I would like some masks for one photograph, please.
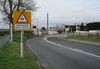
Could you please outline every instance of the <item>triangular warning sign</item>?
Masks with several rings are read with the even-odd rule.
[[[28,21],[24,13],[21,13],[17,21],[17,23],[28,23]]]

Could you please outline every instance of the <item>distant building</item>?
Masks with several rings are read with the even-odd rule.
[[[57,34],[57,30],[56,27],[50,27],[49,33],[50,35]]]
[[[74,25],[65,25],[65,29],[67,30],[64,31],[72,31],[70,32],[75,31],[79,31],[80,29],[80,25],[78,24]]]
[[[33,31],[34,35],[38,35],[37,28],[36,26],[31,27],[33,28]]]
[[[65,32],[69,31],[70,25],[65,25]]]

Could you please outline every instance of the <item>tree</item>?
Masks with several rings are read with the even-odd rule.
[[[4,13],[6,13],[8,18],[11,24],[12,22],[13,24],[13,19],[12,15],[15,10],[20,11],[21,7],[22,7],[26,8],[23,10],[26,10],[35,11],[36,9],[35,5],[37,4],[32,0],[22,0],[24,1],[20,0],[4,0],[3,7],[4,11],[3,9]]]
[[[100,30],[100,22],[91,22],[93,23],[88,23],[86,26],[88,31],[89,30]]]
[[[26,11],[24,10],[35,11],[37,7],[36,6],[36,2],[35,2],[32,0],[0,0],[1,6],[3,7],[2,12],[6,14],[4,15],[6,15],[8,19],[10,24],[9,23],[11,31],[13,29],[11,29],[13,22],[13,17],[12,16],[14,11],[20,11],[23,7],[24,9],[22,10]],[[11,43],[13,41],[12,37],[11,39]]]
[[[84,23],[82,22],[80,26],[80,30],[83,31],[84,31]]]
[[[69,30],[73,32],[76,31],[76,25],[70,25],[70,26]]]

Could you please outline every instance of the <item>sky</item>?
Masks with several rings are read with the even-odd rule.
[[[100,0],[34,0],[37,2],[37,6],[40,7],[33,15],[34,15],[33,20],[33,25],[42,26],[46,25],[46,14],[49,13],[49,24],[50,26],[63,24],[73,24],[77,23],[80,24],[82,22],[86,23],[91,22],[96,22],[100,21]]]
[[[100,20],[100,0],[36,0],[34,1],[38,3],[37,4],[36,6],[41,8],[37,9],[33,14],[32,22],[33,24],[31,25],[35,25],[39,27],[46,26],[47,22],[46,24],[47,12],[49,15],[49,27],[52,26],[64,24],[68,25],[77,23],[78,24],[82,23],[82,22],[86,23],[91,22],[99,22]],[[4,27],[2,28],[7,27],[8,29],[8,25],[6,26],[1,22],[2,20],[1,18],[0,20],[0,28],[2,27]],[[1,15],[0,13],[0,17],[2,17]]]
[[[9,24],[3,22],[2,18],[3,16],[1,12],[0,13],[0,29],[8,29],[9,28]]]

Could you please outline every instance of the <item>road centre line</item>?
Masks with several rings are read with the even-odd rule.
[[[51,44],[55,45],[55,46],[67,49],[77,52],[89,55],[100,59],[100,56],[98,55],[97,55],[83,51],[84,50],[74,49],[69,47],[63,46],[65,45],[58,44],[48,40],[47,38],[49,37],[45,37],[44,40]]]

